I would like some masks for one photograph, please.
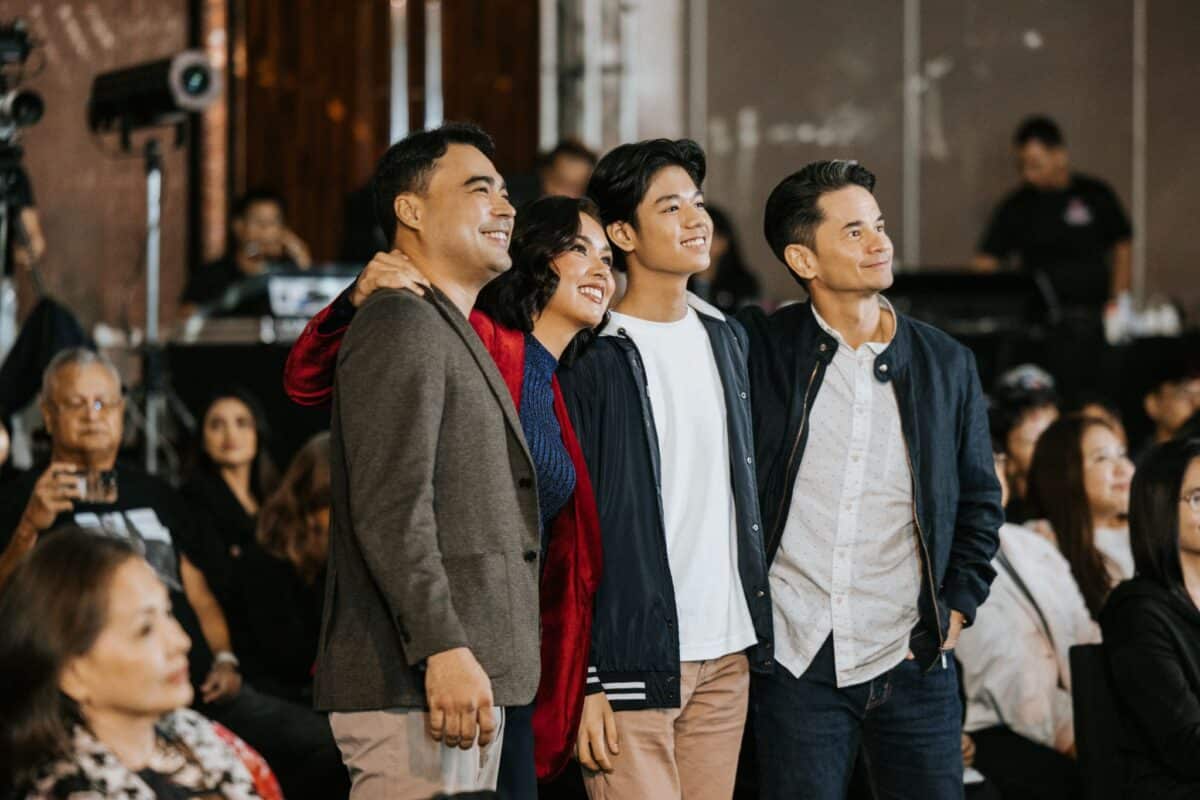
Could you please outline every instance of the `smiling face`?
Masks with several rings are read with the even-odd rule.
[[[256,423],[252,412],[243,401],[235,397],[225,397],[217,400],[211,405],[203,421],[203,445],[205,453],[219,467],[240,467],[252,462],[257,452],[258,442]]]
[[[615,246],[621,247],[628,256],[628,260],[647,270],[689,276],[702,272],[709,267],[712,221],[705,207],[703,194],[685,169],[678,166],[669,166],[661,169],[655,174],[635,212],[637,226],[624,221],[609,225],[609,233]]]
[[[889,288],[893,281],[893,246],[885,230],[884,219],[873,194],[865,188],[855,184],[822,194],[817,202],[823,217],[815,230],[814,249],[800,244],[789,245],[785,254],[790,268],[808,282],[809,289],[814,295],[824,292],[873,294]]]
[[[612,256],[610,246],[599,222],[589,215],[580,213],[580,230],[569,249],[553,258],[552,265],[560,280],[542,315],[553,315],[564,319],[579,330],[596,327],[602,320],[612,298],[615,287],[612,271]]]
[[[149,565],[142,558],[129,558],[112,574],[104,626],[91,649],[64,664],[59,687],[83,708],[85,716],[100,715],[123,718],[157,718],[167,712],[189,705],[194,695],[189,676],[187,655],[191,642],[172,614],[168,593]]]
[[[1128,513],[1130,496],[1130,484],[1134,471],[1133,464],[1127,456],[1123,445],[1115,434],[1104,425],[1093,424],[1088,427],[1081,440],[1083,464],[1083,485],[1092,516],[1098,525],[1112,525],[1114,521]]]
[[[443,261],[467,276],[485,282],[507,270],[511,264],[508,248],[515,215],[503,179],[490,159],[475,147],[462,144],[450,144],[444,155],[436,161],[425,192],[397,195],[394,205],[402,230],[406,227],[418,230],[425,252]]]

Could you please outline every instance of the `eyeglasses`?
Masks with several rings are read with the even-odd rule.
[[[1180,497],[1180,501],[1188,504],[1193,514],[1200,515],[1200,489],[1197,489],[1186,495]]]
[[[120,396],[107,398],[103,397],[88,398],[80,396],[73,396],[58,404],[63,410],[73,414],[85,413],[89,409],[101,413],[112,412],[121,408],[124,403],[124,398]]]

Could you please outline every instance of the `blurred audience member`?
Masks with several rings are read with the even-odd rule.
[[[1111,400],[1098,394],[1092,393],[1085,393],[1080,396],[1071,413],[1099,419],[1110,426],[1124,447],[1129,448],[1128,437],[1119,408]]]
[[[689,290],[727,313],[733,313],[744,306],[758,301],[760,292],[759,282],[744,260],[739,239],[728,214],[717,206],[708,205],[707,209],[712,220],[713,226],[710,250],[710,267],[689,279]]]
[[[283,798],[270,776],[260,788],[239,755],[245,744],[229,742],[229,734],[187,707],[194,696],[187,669],[190,639],[172,613],[173,604],[166,587],[128,541],[100,536],[73,527],[54,533],[19,566],[0,594],[0,706],[0,785],[16,785],[17,797],[33,800],[87,797],[168,798],[207,797],[242,798]]]
[[[993,395],[989,418],[992,434],[1004,443],[1009,494],[1006,516],[1009,521],[1020,523],[1029,518],[1026,507],[1027,479],[1036,443],[1044,430],[1059,417],[1058,402],[1053,379],[1047,372],[1032,364],[1024,364],[1010,370],[1001,376]]]
[[[200,428],[196,435],[191,472],[181,491],[195,515],[201,532],[211,537],[198,564],[225,610],[237,642],[243,614],[235,601],[234,568],[248,546],[254,542],[259,508],[274,487],[279,477],[267,451],[267,429],[260,403],[247,391],[237,386],[216,391],[207,402],[200,417]]]
[[[296,455],[277,489],[263,506],[258,519],[257,546],[248,548],[238,566],[239,583],[244,595],[249,637],[241,652],[247,676],[262,690],[311,704],[312,676],[320,630],[329,542],[330,486],[330,438],[328,432],[315,435]]]
[[[0,557],[0,581],[20,562],[46,532],[75,524],[95,534],[127,540],[151,564],[169,590],[174,614],[193,644],[187,657],[197,710],[235,731],[268,759],[292,800],[345,797],[349,785],[327,719],[309,709],[262,694],[243,683],[223,612],[192,556],[201,549],[192,517],[179,494],[163,481],[115,461],[123,432],[124,401],[118,372],[106,358],[81,348],[58,353],[46,369],[40,406],[52,444],[51,464],[43,473],[31,472],[0,491],[0,544],[7,545]]]
[[[578,141],[573,139],[564,139],[540,159],[539,168],[539,176],[542,196],[560,195],[575,198],[583,197],[586,193],[587,185],[597,161],[596,154]]]
[[[1064,309],[1084,309],[1093,313],[1098,324],[1105,303],[1129,292],[1131,281],[1131,228],[1120,201],[1107,182],[1071,171],[1066,142],[1058,125],[1046,116],[1035,116],[1023,120],[1015,132],[1013,142],[1022,184],[997,207],[982,238],[973,264],[981,270],[994,271],[1005,259],[1015,255],[1024,271],[1046,275]]]
[[[1179,439],[1156,447],[1141,461],[1133,481],[1130,524],[1137,576],[1114,590],[1101,616],[1107,655],[1124,725],[1122,750],[1125,755],[1125,797],[1165,799],[1200,797],[1200,441]]]
[[[1069,650],[1073,645],[1099,642],[1099,633],[1072,575],[1070,566],[1053,544],[1032,531],[1007,522],[1000,530],[1001,546],[992,564],[997,573],[987,602],[979,608],[973,625],[962,632],[955,654],[961,663],[966,700],[965,730],[974,742],[974,767],[999,788],[1003,796],[1026,798],[1077,798],[1083,789],[1074,759],[1075,746]],[[993,440],[997,477],[1006,496],[1003,443]]]
[[[1114,430],[1101,420],[1072,414],[1059,420],[1046,429],[1038,441],[1029,475],[1029,501],[1032,512],[1047,522],[1093,617],[1097,616],[1112,586],[1133,575],[1133,561],[1126,518],[1129,506],[1130,480],[1135,470]]]
[[[229,252],[220,260],[203,265],[189,277],[181,299],[185,314],[197,307],[215,302],[233,285],[247,278],[262,274],[273,264],[308,269],[312,262],[307,246],[286,224],[284,202],[281,195],[262,189],[249,191],[235,202],[232,212]]]
[[[1151,445],[1162,443],[1173,438],[1180,427],[1194,414],[1200,411],[1200,358],[1163,358],[1151,366],[1142,397],[1142,406],[1153,427],[1150,439],[1143,445],[1148,449]]]
[[[4,424],[0,421],[0,488],[15,476],[15,471],[9,462],[9,458],[11,450],[11,442],[9,432]]]

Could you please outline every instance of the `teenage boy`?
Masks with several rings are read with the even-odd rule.
[[[770,247],[812,298],[767,317],[753,309],[743,315],[752,339],[751,359],[759,488],[765,520],[776,637],[776,664],[772,673],[756,677],[752,688],[762,798],[843,798],[861,746],[879,797],[956,798],[962,797],[961,712],[952,653],[959,634],[987,595],[1003,516],[991,454],[986,408],[972,354],[941,331],[898,314],[880,293],[892,285],[892,247],[873,193],[874,175],[853,161],[829,161],[810,164],[778,184],[767,202],[764,228]]]
[[[588,687],[577,749],[590,798],[730,799],[748,704],[749,671],[772,668],[771,618],[760,517],[756,495],[745,337],[740,325],[685,291],[688,278],[708,268],[712,225],[701,190],[706,167],[703,153],[694,142],[659,139],[619,146],[599,161],[588,186],[613,246],[614,267],[628,274],[628,290],[595,344],[561,376],[564,395],[593,480],[603,539],[605,573],[596,597]]]

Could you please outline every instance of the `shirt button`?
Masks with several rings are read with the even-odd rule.
[[[885,374],[888,370],[888,365],[886,363],[879,365],[879,371]]]
[[[538,556],[538,551],[530,550],[524,552],[523,557],[526,562],[533,562],[537,560]]]

